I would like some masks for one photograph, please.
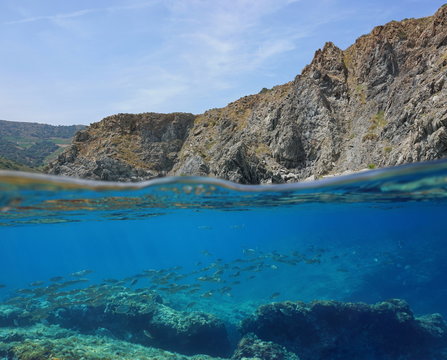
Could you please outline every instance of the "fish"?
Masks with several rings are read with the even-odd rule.
[[[201,297],[208,298],[213,296],[215,294],[211,291],[209,291],[207,292],[202,294]]]
[[[153,335],[147,330],[143,330],[143,334],[150,339],[154,339]]]
[[[245,271],[249,271],[253,270],[255,271],[259,271],[259,265],[255,264],[256,265],[253,265],[246,267],[241,270]]]
[[[206,266],[208,267],[204,267],[198,270],[201,272],[205,272],[211,269],[213,267],[209,266]]]
[[[182,291],[187,290],[191,287],[188,285],[177,285],[176,288],[178,291]]]
[[[245,255],[254,254],[256,253],[256,250],[251,248],[247,249],[244,249],[242,250]]]
[[[147,275],[149,274],[153,275],[151,274],[155,274],[159,272],[158,270],[152,269],[146,269],[148,270],[143,270],[143,273]]]
[[[29,284],[29,285],[34,287],[43,285],[45,283],[42,281],[36,281]]]
[[[321,260],[316,258],[313,258],[309,259],[305,259],[305,263],[308,264],[320,264],[321,262]]]
[[[10,298],[6,301],[4,302],[7,304],[16,304],[21,303],[24,299],[24,298],[20,296],[18,296]]]
[[[178,275],[172,279],[175,281],[178,281],[183,279],[187,277],[186,273],[185,275]]]
[[[127,305],[120,305],[115,308],[115,313],[118,314],[126,314],[130,311],[130,307]]]
[[[93,273],[93,270],[91,270],[85,269],[87,270],[83,270],[76,272],[71,273],[70,275],[76,277],[80,277]]]
[[[66,287],[74,285],[81,283],[88,282],[89,280],[84,278],[80,278],[80,279],[66,281],[60,284],[58,284],[58,287],[63,288],[61,287]]]
[[[205,250],[201,251],[201,253],[205,256],[211,256],[212,255],[209,251]]]
[[[274,292],[276,293],[271,294],[270,299],[272,299],[276,298],[280,296],[280,293],[278,292]]]
[[[0,288],[4,288],[7,286],[4,284],[0,284]]]
[[[62,280],[65,278],[61,276],[56,276],[49,279],[49,280],[53,282],[57,282]]]
[[[19,289],[15,291],[17,292],[15,293],[24,294],[33,294],[33,291],[30,289]]]
[[[140,279],[136,278],[134,279],[130,282],[131,287],[132,286],[135,285],[138,281]]]
[[[218,276],[222,275],[224,271],[223,269],[221,269],[217,270],[217,271],[213,273],[213,276]]]
[[[201,230],[210,230],[213,228],[210,226],[202,225],[204,226],[198,226],[197,228]]]
[[[115,279],[107,278],[109,279],[103,279],[103,282],[106,283],[110,284],[114,284],[119,282],[119,280]]]

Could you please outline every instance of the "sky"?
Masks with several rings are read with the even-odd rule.
[[[167,112],[188,112],[199,114],[211,108],[221,107],[243,96],[290,81],[311,61],[315,51],[329,41],[344,49],[375,26],[394,20],[432,15],[446,0],[0,0],[0,113],[0,119],[15,121],[37,122],[58,125],[89,124],[116,113]]]

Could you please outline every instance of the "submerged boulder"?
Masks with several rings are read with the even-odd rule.
[[[0,307],[0,327],[26,326],[27,326],[35,322],[32,316],[29,312],[25,310],[14,306],[2,304]]]
[[[212,315],[201,312],[180,312],[166,306],[160,305],[148,325],[148,329],[145,333],[149,339],[149,343],[154,346],[189,355],[198,354],[206,354],[214,356],[227,356],[230,352],[230,345],[224,323]]]
[[[254,359],[271,360],[300,360],[296,354],[287,351],[284,347],[269,341],[265,341],[261,340],[254,334],[251,333],[244,336],[240,341],[235,352],[232,357],[232,360]]]
[[[440,314],[434,314],[422,317],[415,317],[405,301],[394,299],[372,305],[361,303],[348,303],[333,301],[315,301],[308,304],[301,302],[289,302],[275,303],[261,306],[253,316],[244,320],[241,325],[242,334],[253,333],[264,341],[271,341],[298,355],[301,360],[340,360],[349,358],[359,360],[382,360],[447,359],[445,352],[447,348],[447,326]]]
[[[124,292],[107,299],[99,304],[87,304],[61,307],[55,310],[47,320],[51,323],[86,333],[97,334],[106,334],[106,336],[148,346],[155,347],[188,355],[203,354],[214,356],[227,356],[230,352],[230,345],[225,325],[218,319],[212,315],[201,312],[186,312],[178,311],[163,304],[160,296],[144,296],[140,294],[132,294]]]

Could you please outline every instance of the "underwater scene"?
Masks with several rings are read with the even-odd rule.
[[[447,160],[362,172],[351,175],[293,184],[252,186],[235,184],[215,179],[190,177],[162,178],[142,183],[107,183],[7,171],[0,172],[0,359],[96,359],[203,359],[224,358],[241,359],[346,360],[412,360],[447,359]]]

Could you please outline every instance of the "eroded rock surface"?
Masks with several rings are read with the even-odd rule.
[[[44,320],[51,324],[56,324],[65,328],[79,331],[83,333],[101,335],[117,339],[176,352],[188,355],[203,354],[214,356],[225,356],[230,354],[230,345],[224,323],[212,315],[202,312],[181,312],[163,304],[161,299],[158,295],[150,296],[145,296],[138,294],[121,293],[104,300],[97,304],[92,303],[88,304],[65,306],[53,309]]]
[[[291,353],[287,351],[284,347],[269,341],[264,341],[259,339],[256,335],[252,334],[246,334],[240,341],[235,352],[232,357],[232,360],[254,359],[271,360],[299,360],[296,354]]]
[[[346,359],[369,360],[383,360],[446,359],[447,341],[447,326],[440,314],[434,314],[416,318],[406,302],[402,300],[390,300],[372,305],[357,303],[346,303],[334,301],[316,301],[308,304],[300,302],[288,302],[268,304],[260,307],[254,316],[243,321],[241,328],[243,334],[255,334],[259,339],[275,343],[298,355],[301,360],[337,360]]]

